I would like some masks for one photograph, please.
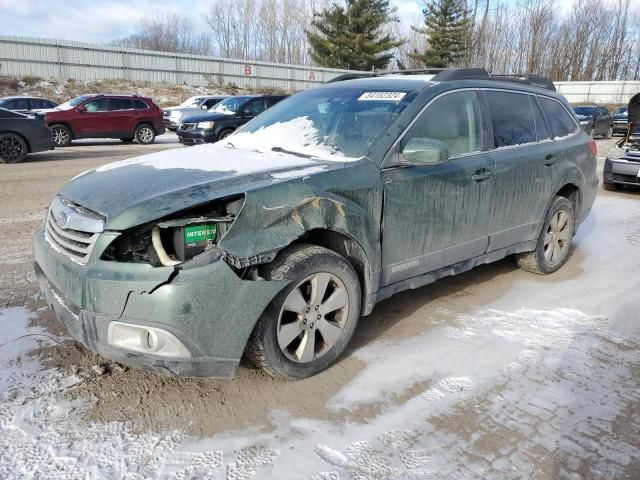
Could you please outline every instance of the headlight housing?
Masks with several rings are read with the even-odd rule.
[[[203,121],[205,122],[200,122],[198,123],[196,128],[203,129],[210,129],[214,128],[215,122],[213,121]]]
[[[211,250],[221,241],[239,213],[244,202],[244,195],[215,201],[209,204],[182,212],[171,216],[124,232],[109,245],[102,256],[102,260],[135,263],[146,263],[156,266],[174,266],[184,263],[205,252]]]

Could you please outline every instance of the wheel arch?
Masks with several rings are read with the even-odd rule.
[[[566,198],[572,202],[576,215],[579,216],[582,203],[582,194],[580,188],[574,183],[566,183],[563,187],[558,190],[554,196],[558,196]]]
[[[134,126],[132,134],[135,137],[136,130],[141,126],[143,125],[147,125],[153,129],[155,136],[156,134],[157,136],[158,132],[152,121],[151,121],[147,119],[141,119],[136,122]]]

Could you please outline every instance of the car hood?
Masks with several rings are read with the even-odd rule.
[[[105,217],[107,229],[121,230],[152,221],[180,211],[220,198],[283,182],[299,179],[344,167],[346,161],[312,159],[279,152],[262,152],[230,148],[215,144],[168,150],[110,164],[80,174],[64,186],[61,193],[64,197]]]
[[[591,120],[592,118],[591,116],[579,115],[577,115],[578,120],[581,121],[587,120]]]
[[[216,121],[225,120],[234,117],[235,115],[224,114],[216,112],[205,112],[203,113],[194,113],[193,115],[189,115],[184,117],[185,121],[189,120],[187,121],[194,123],[206,121]]]

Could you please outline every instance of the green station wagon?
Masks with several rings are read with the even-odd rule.
[[[106,165],[73,178],[53,200],[34,238],[37,277],[46,299],[69,333],[86,347],[123,364],[175,375],[232,378],[243,355],[272,375],[293,379],[308,377],[329,367],[347,347],[360,317],[369,315],[377,302],[399,292],[512,255],[524,270],[542,274],[553,273],[565,263],[575,231],[590,211],[597,189],[595,143],[580,127],[566,100],[555,92],[551,81],[537,77],[493,77],[482,69],[442,71],[432,78],[424,75],[386,75],[336,81],[297,94],[277,104],[221,142],[185,150],[171,150]]]

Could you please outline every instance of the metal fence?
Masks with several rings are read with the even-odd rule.
[[[351,71],[317,67],[292,65],[181,54],[175,54],[145,50],[105,46],[69,41],[9,36],[0,36],[0,75],[30,75],[39,77],[84,80],[121,79],[199,86],[225,82],[244,88],[273,87],[288,90],[299,90],[323,83],[339,75]],[[556,87],[572,103],[624,104],[635,94],[640,92],[640,81],[612,81],[608,82],[556,82]]]
[[[145,50],[97,45],[70,41],[9,36],[0,36],[0,75],[30,75],[39,77],[84,80],[119,79],[200,86],[222,82],[231,83],[243,88],[272,87],[288,90],[300,90],[324,82],[349,71],[317,67],[288,65],[254,61],[228,59],[186,54],[175,54]]]

